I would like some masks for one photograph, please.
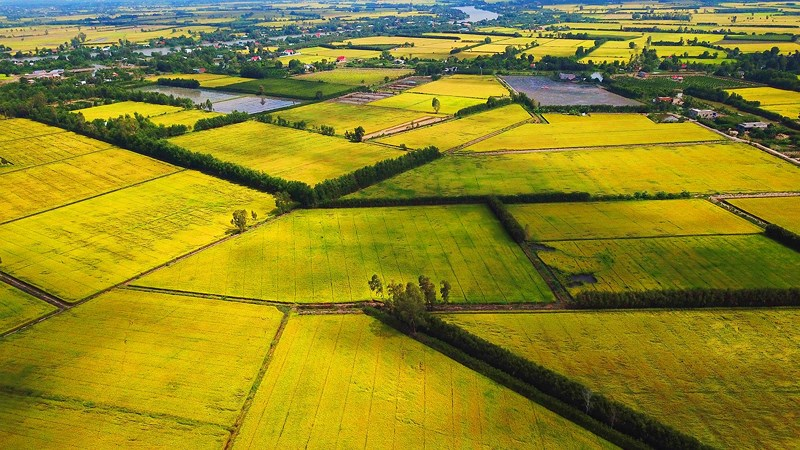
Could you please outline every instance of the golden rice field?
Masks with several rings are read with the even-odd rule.
[[[370,86],[383,83],[387,80],[393,80],[413,74],[413,70],[409,69],[383,69],[361,68],[339,68],[334,70],[320,71],[296,76],[296,78],[308,81],[319,81],[331,83],[358,86],[363,85]]]
[[[434,95],[441,95],[474,98],[479,98],[485,100],[493,96],[497,97],[508,96],[510,92],[492,75],[481,76],[475,75],[451,75],[429,83],[426,83],[411,89],[406,92]]]
[[[0,31],[0,44],[11,47],[14,52],[32,53],[35,49],[56,48],[75,37],[82,31],[88,36],[84,45],[92,47],[102,47],[118,43],[121,38],[136,43],[145,43],[152,39],[188,36],[190,32],[209,32],[214,31],[215,27],[207,26],[195,26],[175,27],[159,25],[131,26],[133,27],[115,26],[82,27],[70,25],[66,26],[58,25],[38,25],[32,26],[5,28]]]
[[[726,201],[734,206],[760,218],[765,221],[769,222],[787,229],[795,233],[800,234],[800,197],[795,196],[793,197],[776,197],[754,198],[739,198],[729,199]]]
[[[8,119],[0,121],[0,156],[10,164],[0,164],[0,174],[6,174],[13,171],[43,164],[59,161],[113,147],[109,144],[26,119]]]
[[[299,210],[266,225],[191,256],[131,282],[139,286],[295,303],[361,301],[373,298],[366,282],[376,273],[386,283],[416,281],[419,275],[426,275],[436,282],[447,279],[452,285],[451,302],[485,303],[546,302],[553,300],[553,295],[520,248],[512,241],[488,209],[482,205],[458,206]]]
[[[371,59],[380,57],[381,52],[372,50],[346,49],[332,49],[321,47],[301,48],[296,54],[289,56],[282,56],[278,58],[285,64],[292,60],[297,60],[304,64],[311,64],[323,61],[334,62],[338,57],[343,56],[348,60],[363,59]]]
[[[610,62],[619,61],[626,64],[632,57],[641,53],[646,41],[646,37],[639,37],[630,40],[622,41],[608,41],[602,44],[602,45],[580,60],[580,62],[586,62],[591,61],[596,62]],[[632,50],[629,46],[631,42],[635,43],[637,47]],[[591,34],[601,34],[598,31]]]
[[[718,448],[769,449],[797,448],[800,444],[799,379],[800,312],[796,309],[757,310],[649,311],[511,314],[455,314],[447,316],[447,320],[533,361],[584,383],[596,391],[611,397]]]
[[[87,121],[93,121],[99,119],[105,120],[127,115],[132,116],[137,113],[145,117],[149,117],[154,116],[182,111],[182,107],[152,104],[139,102],[127,101],[81,109],[72,111],[76,114],[81,113]]]
[[[588,116],[580,116],[561,114],[546,114],[545,119],[550,123],[544,124],[528,124],[517,127],[469,146],[464,150],[477,152],[511,150],[534,150],[554,148],[571,148],[692,142],[721,141],[725,138],[696,124],[689,122],[665,124],[657,124],[643,115],[637,114],[594,113]]]
[[[56,310],[55,307],[7,284],[0,282],[0,334]]]
[[[612,148],[582,151],[540,152],[484,156],[475,155],[446,157],[404,173],[355,193],[350,197],[379,198],[405,198],[417,196],[498,195],[543,192],[588,192],[594,194],[632,194],[640,191],[677,193],[685,190],[692,193],[743,192],[771,192],[794,191],[800,189],[800,169],[766,153],[744,144],[721,143],[678,146],[650,146],[646,148]]]
[[[653,46],[649,48],[656,51],[658,56],[662,58],[674,56],[683,57],[696,57],[706,52],[712,55],[717,54],[719,58],[724,58],[728,55],[723,51],[701,46],[694,46],[688,45],[680,46],[674,45],[672,46]]]
[[[515,448],[615,448],[611,444],[559,416],[372,318],[361,315],[305,315],[290,318],[239,434],[234,442],[234,448]]]
[[[657,237],[732,234],[750,234],[763,232],[761,228],[703,199],[663,200],[618,202],[509,204],[508,209],[521,224],[529,228],[531,241],[547,241]]]
[[[729,90],[726,92],[735,93],[742,96],[745,100],[754,101],[758,101],[761,103],[760,108],[777,113],[792,119],[797,119],[800,114],[800,93],[793,91],[783,90],[770,87],[754,87]]]
[[[251,168],[265,171],[270,175],[313,184],[342,175],[379,161],[400,156],[401,151],[366,143],[352,143],[341,138],[326,136],[317,133],[252,121],[184,135],[169,140],[175,144],[190,150],[210,154],[224,161],[229,161]]]
[[[435,114],[431,112],[419,112],[411,110],[402,110],[377,106],[373,104],[363,105],[356,105],[329,101],[307,105],[278,112],[273,115],[293,122],[304,121],[310,126],[318,128],[323,125],[334,126],[337,135],[342,135],[347,131],[351,131],[361,125],[368,134],[391,128],[396,126],[438,117],[445,117],[444,114]]]
[[[124,290],[114,290],[19,333],[8,336],[0,342],[0,421],[0,440],[4,447],[15,448],[30,446],[56,448],[83,446],[88,442],[110,446],[181,447],[222,447],[256,378],[282,318],[282,313],[272,307]]]
[[[400,94],[374,101],[369,103],[369,106],[383,107],[397,109],[422,112],[430,114],[434,114],[435,110],[432,106],[432,99],[437,98],[440,102],[439,114],[453,114],[462,109],[468,107],[486,103],[486,100],[479,98],[459,97],[453,96],[433,95],[405,92]]]
[[[415,57],[423,59],[447,59],[450,55],[450,50],[457,47],[463,47],[465,43],[456,39],[451,40],[415,37],[387,36],[375,36],[369,37],[350,39],[346,41],[334,44],[344,44],[351,42],[355,45],[382,45],[393,44],[398,46],[390,51],[394,57],[406,57],[411,58]],[[376,52],[375,57],[381,56],[379,52]]]
[[[137,184],[162,176],[177,172],[179,169],[168,164],[118,148],[111,148],[58,161],[0,174],[0,192],[3,192],[3,207],[0,211],[0,223],[16,219],[91,197]]]
[[[77,301],[122,282],[138,274],[202,246],[223,238],[231,230],[230,219],[233,211],[238,209],[255,210],[262,219],[275,207],[272,196],[192,171],[185,171],[55,209],[20,220],[0,225],[0,254],[3,260],[3,271],[71,302]]]
[[[792,53],[796,51],[800,51],[800,46],[795,42],[750,42],[726,43],[723,41],[716,44],[731,49],[738,48],[743,53],[752,53],[768,51],[775,47],[778,47],[780,53],[787,54]]]
[[[470,115],[463,118],[450,121],[401,133],[378,139],[377,142],[398,146],[404,145],[410,148],[422,148],[432,144],[443,151],[448,150],[501,130],[506,127],[532,119],[529,113],[523,108],[517,104],[513,104],[479,113]]]
[[[221,113],[205,111],[197,109],[192,110],[186,110],[162,115],[151,117],[150,119],[154,124],[167,126],[178,125],[185,125],[191,129],[197,122],[198,120],[216,117],[225,115]]]
[[[757,288],[800,288],[800,254],[762,235],[718,235],[622,239],[551,241],[546,244],[552,249],[538,252],[540,257],[573,293],[588,290],[616,292],[662,290],[676,290],[696,288],[734,289]],[[574,283],[580,274],[592,274],[598,281],[591,283]]]

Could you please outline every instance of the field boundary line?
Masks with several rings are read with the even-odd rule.
[[[283,316],[260,367],[248,394],[232,427],[232,429],[224,446],[224,450],[229,450],[238,436],[240,430],[253,403],[255,397],[265,376],[268,369],[276,348],[281,338],[286,325],[290,316],[290,312],[284,312]]]
[[[659,235],[645,236],[632,236],[610,237],[597,237],[585,238],[563,239],[557,239],[534,241],[537,243],[547,244],[549,242],[570,242],[593,241],[624,240],[644,240],[651,239],[674,238],[697,237],[731,236],[741,236],[761,234],[758,230],[752,232],[730,233],[706,233],[684,234]]]
[[[750,213],[728,202],[724,199],[722,199],[711,197],[709,201],[719,207],[731,213],[741,217],[755,224],[764,228],[770,223],[760,217]]]
[[[41,163],[0,172],[0,175],[5,175],[30,169],[49,165],[89,155],[114,149],[119,149],[132,152],[129,150],[109,144],[110,146],[106,148],[99,149],[85,153],[69,156],[68,157],[49,162]],[[165,164],[170,164],[163,161],[150,158]],[[104,141],[97,141],[106,144]],[[11,166],[15,165],[12,161]],[[0,141],[0,145],[4,144]],[[58,132],[53,134],[59,134]]]
[[[538,255],[530,246],[527,242],[519,245],[523,252],[529,260],[536,271],[544,281],[555,297],[556,301],[543,303],[543,309],[550,306],[550,309],[563,308],[565,303],[573,298],[555,275],[552,270]]]
[[[130,188],[136,187],[152,181],[154,181],[186,171],[190,170],[188,169],[182,168],[175,166],[178,170],[167,174],[160,175],[156,177],[134,183],[129,185],[123,186],[104,192],[96,194],[77,200],[62,204],[57,206],[16,218],[4,222],[0,222],[0,225],[4,225],[49,212],[100,197]]]
[[[0,333],[0,339],[1,339],[14,334],[25,330],[33,326],[50,318],[60,314],[68,310],[69,308],[64,309],[57,309],[48,313],[25,322],[12,328]]]
[[[512,154],[562,152],[577,151],[585,151],[604,150],[616,148],[632,148],[630,147],[640,148],[646,146],[654,145],[670,147],[703,144],[719,144],[725,142],[722,140],[704,140],[702,141],[668,142],[660,143],[630,144],[606,145],[586,147],[559,147],[535,149],[520,149],[516,150],[510,149],[502,149],[490,151],[481,151],[461,152],[457,155],[499,155]]]
[[[364,142],[377,138],[388,137],[403,132],[434,125],[451,119],[451,117],[432,117],[426,116],[421,119],[403,123],[367,134],[361,141]],[[418,122],[423,123],[417,127],[407,128],[400,128],[406,126],[413,125]]]
[[[493,137],[521,126],[525,124],[532,123],[539,123],[534,120],[534,116],[527,119],[507,126],[501,129],[492,132],[486,135],[458,145],[449,149],[444,152],[446,153],[453,153],[462,149]]]
[[[70,309],[73,305],[31,284],[17,278],[5,272],[0,271],[0,280],[20,290],[60,309]]]
[[[327,303],[318,302],[308,303],[284,302],[273,300],[267,300],[250,297],[232,296],[210,293],[152,287],[133,284],[125,284],[118,287],[121,289],[125,289],[138,291],[180,296],[185,296],[215,300],[244,303],[278,307],[290,307],[298,309],[298,314],[313,314],[317,311],[323,312],[334,310],[346,310],[359,309],[364,306],[374,306],[380,303],[372,300],[368,300],[349,302]]]
[[[792,164],[796,166],[800,167],[800,161],[794,159],[782,153],[756,142],[729,135],[720,131],[707,126],[693,119],[687,119],[690,121],[704,128],[727,138],[732,141],[749,145]]]

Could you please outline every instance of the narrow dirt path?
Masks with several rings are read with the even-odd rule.
[[[12,276],[4,272],[0,272],[0,280],[26,293],[52,305],[62,310],[71,308],[73,306],[55,296],[44,291],[30,284]]]
[[[508,126],[472,140],[449,149],[444,153],[452,153],[482,141],[488,139],[525,124],[532,123],[537,123],[535,118],[531,117],[531,118]]]

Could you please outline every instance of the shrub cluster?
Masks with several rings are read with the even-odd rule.
[[[250,119],[250,114],[242,112],[235,111],[229,114],[218,116],[201,119],[197,121],[193,128],[194,131],[199,131],[211,129],[233,124],[244,122]]]
[[[200,82],[194,79],[172,78],[160,78],[156,81],[158,85],[195,89],[200,87]]]
[[[527,234],[524,228],[508,210],[504,204],[495,196],[489,196],[486,200],[487,205],[498,219],[504,228],[516,243],[521,244],[527,240]]]
[[[568,308],[581,309],[626,309],[649,308],[695,308],[718,307],[764,307],[787,306],[800,306],[800,289],[795,288],[787,289],[768,288],[748,289],[699,289],[667,290],[636,292],[607,292],[587,291],[579,293],[565,303]]]
[[[514,103],[513,99],[504,97],[500,98],[494,97],[490,97],[486,103],[471,106],[460,109],[455,113],[455,117],[460,118],[469,115],[504,106]]]
[[[760,102],[748,101],[739,95],[734,93],[728,93],[720,89],[713,89],[690,86],[684,89],[684,94],[707,100],[723,103],[734,107],[745,112],[763,117],[767,119],[779,122],[788,128],[796,130],[800,130],[800,124],[789,118],[785,117],[780,114],[760,108]]]
[[[770,238],[796,251],[800,251],[800,236],[792,232],[777,225],[771,224],[766,226],[765,235]]]
[[[381,161],[371,166],[366,166],[348,174],[343,175],[337,178],[326,180],[316,185],[313,189],[314,198],[320,203],[331,201],[343,196],[357,191],[401,173],[439,158],[441,154],[436,147],[428,147],[423,149],[409,152],[396,158]]]

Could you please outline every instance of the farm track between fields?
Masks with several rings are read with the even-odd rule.
[[[608,145],[585,147],[564,147],[536,149],[526,149],[514,150],[504,149],[489,151],[472,152],[468,151],[464,152],[453,151],[452,153],[461,156],[467,156],[478,155],[482,156],[534,153],[548,153],[578,151],[590,151],[611,149],[633,147],[640,148],[645,145],[649,146],[654,145],[670,147],[705,144],[719,144],[720,140],[713,140],[711,141],[679,142],[653,143],[628,145]],[[497,133],[458,147],[462,148],[487,139],[501,133]],[[521,123],[509,129],[525,124]],[[504,132],[509,130],[500,130]]]
[[[710,196],[708,198],[712,203],[757,225],[765,228],[770,222],[750,212],[744,210],[728,202],[728,199],[766,198],[795,197],[800,196],[800,192],[771,192],[773,193],[753,194],[725,194]]]
[[[708,130],[725,137],[732,141],[740,143],[747,144],[792,164],[796,166],[800,166],[800,160],[797,160],[786,155],[756,142],[740,138],[736,136],[731,136],[718,130],[714,129],[703,124],[698,121],[689,118],[689,121]]]
[[[276,348],[281,338],[286,325],[290,316],[288,313],[284,313],[279,326],[275,334],[258,372],[238,416],[226,441],[224,446],[224,450],[229,450],[232,446],[245,419],[266,373],[268,369]]]
[[[495,131],[487,135],[480,137],[459,145],[450,149],[446,150],[446,153],[453,153],[458,151],[462,149],[493,137],[528,123],[539,123],[533,116],[529,119],[516,123]]]

